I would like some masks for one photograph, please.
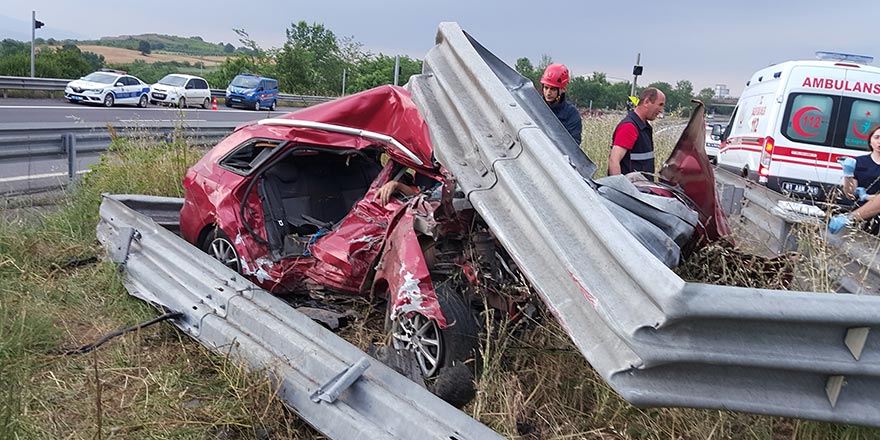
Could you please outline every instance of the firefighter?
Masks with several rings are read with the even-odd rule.
[[[545,101],[550,108],[576,142],[580,144],[582,140],[582,120],[580,114],[575,106],[566,100],[565,90],[570,78],[570,74],[568,68],[562,64],[555,63],[548,65],[541,78],[542,90],[542,94]]]

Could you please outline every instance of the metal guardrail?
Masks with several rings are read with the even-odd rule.
[[[113,136],[121,138],[143,137],[147,136],[169,140],[176,133],[188,137],[198,143],[207,145],[216,143],[228,135],[241,122],[223,121],[221,122],[195,122],[183,123],[141,122],[136,125],[113,125],[113,134],[108,128],[108,124],[81,124],[55,123],[33,124],[16,128],[0,127],[0,164],[11,163],[22,160],[54,160],[64,159],[67,163],[67,181],[76,180],[78,169],[77,155],[82,154],[92,154],[105,151],[111,144]],[[34,187],[29,185],[29,192],[58,186],[62,182],[57,179],[48,179],[45,183],[46,188],[38,184]],[[12,189],[0,187],[0,193],[16,192]]]
[[[63,91],[71,79],[37,78],[0,76],[0,88],[3,92],[3,97],[7,98],[7,90],[32,90]],[[286,94],[278,94],[278,101],[282,102],[299,103],[309,105],[331,101],[337,98],[332,97]],[[217,98],[225,98],[225,89],[211,89],[211,96]]]
[[[572,166],[571,158],[555,153],[557,147],[538,123],[544,116],[533,116],[512,70],[465,34],[455,23],[442,23],[436,38],[437,44],[425,57],[423,74],[410,78],[413,97],[428,122],[437,159],[457,178],[465,194],[521,268],[583,355],[609,384],[626,400],[638,406],[676,406],[710,408],[880,426],[880,338],[868,334],[880,325],[880,297],[732,287],[686,282],[648,253],[603,204],[601,198]]]
[[[147,209],[149,214],[172,224],[184,200],[164,197],[109,195],[102,200],[97,235],[112,260],[125,268],[124,284],[131,294],[161,309],[182,312],[184,317],[171,321],[187,334],[217,352],[243,361],[276,380],[279,397],[309,424],[332,439],[399,439],[502,440],[501,436],[435,396],[427,390],[362,352],[354,346],[294,309],[287,303],[258,287],[136,210]]]

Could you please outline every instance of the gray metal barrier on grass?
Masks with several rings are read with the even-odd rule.
[[[423,73],[410,79],[413,97],[428,122],[437,159],[457,177],[465,194],[515,260],[588,361],[621,396],[635,405],[714,408],[876,426],[880,426],[880,339],[872,329],[880,325],[880,297],[873,296],[745,288],[686,282],[656,259],[617,221],[569,158],[563,155],[538,123],[545,115],[531,115],[532,109],[523,99],[522,87],[506,65],[466,35],[455,23],[442,23],[436,38],[437,44],[425,57]],[[533,110],[549,114],[549,108]]]

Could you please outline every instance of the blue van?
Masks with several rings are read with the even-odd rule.
[[[231,81],[226,90],[226,95],[225,104],[227,107],[238,106],[260,110],[264,108],[275,111],[278,95],[277,80],[252,74],[239,74]]]

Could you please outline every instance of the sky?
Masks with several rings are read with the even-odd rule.
[[[0,10],[0,37],[29,42],[31,11],[47,26],[36,31],[39,38],[95,39],[99,37],[151,33],[201,37],[206,41],[240,44],[233,29],[243,29],[263,48],[281,47],[291,22],[321,23],[339,37],[353,37],[367,52],[409,56],[421,60],[433,44],[439,22],[454,21],[484,46],[511,65],[524,56],[538,66],[543,56],[567,65],[574,76],[603,72],[611,81],[632,80],[632,69],[639,54],[643,72],[636,82],[641,86],[660,80],[675,85],[680,79],[692,82],[695,93],[722,83],[737,97],[753,72],[770,64],[797,59],[814,59],[815,51],[835,51],[880,57],[875,3],[867,0],[853,0],[842,4],[807,0],[784,2],[744,0],[725,2],[684,0],[676,1],[582,1],[550,2],[513,0],[501,1],[342,0],[302,1],[265,0],[256,2],[154,0],[142,3],[96,0],[87,3],[57,0],[33,0],[26,2],[7,0]],[[136,3],[144,11],[136,14]]]

